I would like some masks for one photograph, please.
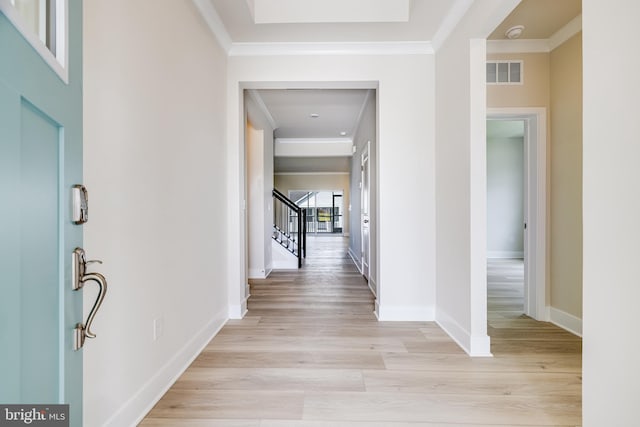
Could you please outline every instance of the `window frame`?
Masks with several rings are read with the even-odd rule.
[[[55,19],[55,55],[46,45],[46,43],[41,40],[39,35],[32,31],[27,25],[17,9],[15,8],[12,0],[0,0],[0,11],[14,26],[43,59],[48,66],[52,69],[65,84],[69,84],[68,61],[68,25],[69,21],[68,16],[68,0],[51,0],[55,5],[56,14]]]

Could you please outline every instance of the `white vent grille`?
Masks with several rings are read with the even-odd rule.
[[[507,85],[512,85],[514,84],[519,85],[523,84],[523,60],[517,60],[513,61],[487,61],[486,66],[486,84]]]

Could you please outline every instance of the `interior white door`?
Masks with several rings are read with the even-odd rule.
[[[362,154],[361,161],[361,234],[362,238],[361,259],[361,267],[363,276],[369,281],[370,271],[369,272],[370,265],[370,175],[369,152],[369,147],[370,143],[369,141]]]

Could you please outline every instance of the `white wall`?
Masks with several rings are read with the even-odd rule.
[[[524,137],[506,138],[498,138],[487,137],[487,257],[492,258],[522,258],[524,254],[523,228],[524,216]],[[486,126],[490,127],[496,121],[489,121]],[[521,122],[523,128],[525,123]]]
[[[614,3],[597,0],[583,0],[584,117],[583,140],[583,344],[583,425],[587,427],[636,425],[638,421],[638,397],[640,393],[640,366],[637,361],[640,350],[637,327],[640,296],[640,229],[637,222],[640,217],[640,171],[638,167],[640,126],[638,101],[640,97],[637,72],[640,62],[637,46],[637,18],[640,14],[640,3],[635,0],[621,0]]]
[[[105,301],[94,322],[95,340],[87,340],[84,352],[84,426],[133,426],[224,323],[228,315],[226,277],[227,260],[226,247],[227,233],[225,132],[226,58],[192,3],[160,0],[151,3],[113,0],[84,2],[84,175],[89,192],[90,218],[84,227],[87,255],[105,262],[95,270],[105,273],[109,286]],[[162,336],[153,341],[154,319],[162,320]],[[85,304],[92,303],[89,288],[85,292]]]
[[[376,93],[372,90],[367,99],[367,103],[364,109],[361,121],[358,128],[354,134],[354,144],[356,151],[352,158],[351,165],[350,188],[353,195],[351,202],[351,226],[352,232],[349,243],[349,251],[360,269],[362,252],[361,227],[361,164],[363,152],[369,141],[370,187],[370,261],[369,285],[374,294],[378,295],[377,282],[377,230],[378,219],[376,215],[377,211],[377,171],[375,166],[377,162],[377,138],[376,115],[377,110]],[[376,304],[376,310],[378,310],[380,305]]]
[[[433,319],[435,298],[434,141],[434,59],[432,55],[363,56],[358,55],[311,56],[286,56],[230,57],[228,71],[228,114],[229,212],[230,294],[232,307],[241,307],[246,294],[242,284],[247,282],[243,265],[243,249],[242,231],[244,190],[244,148],[240,137],[242,130],[241,82],[284,82],[279,83],[251,84],[246,86],[285,88],[293,81],[300,87],[320,86],[306,82],[334,82],[323,87],[379,88],[378,193],[378,262],[380,318],[385,320],[400,319],[423,320]],[[422,213],[421,220],[407,227],[406,210],[397,208],[405,205],[407,200],[414,201],[413,209]]]
[[[476,0],[456,29],[439,50],[436,56],[436,145],[437,309],[436,320],[469,354],[481,356],[490,354],[490,345],[486,327],[486,101],[485,78],[486,44],[484,39],[517,4],[519,0]]]
[[[274,148],[273,129],[264,114],[247,93],[245,100],[247,115],[246,142],[247,172],[247,187],[248,197],[247,201],[248,217],[248,278],[266,278],[272,269],[272,247],[271,238],[273,222],[272,199],[272,190],[274,186]]]

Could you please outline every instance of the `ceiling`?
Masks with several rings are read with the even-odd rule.
[[[290,16],[280,19],[286,23],[272,23],[256,24],[251,10],[253,4],[258,5],[261,0],[210,0],[224,25],[232,43],[307,42],[376,42],[399,41],[431,41],[460,0],[413,0],[405,2],[410,6],[408,19],[404,22],[379,22],[381,18],[375,18],[376,7],[383,14],[390,4],[403,4],[404,0],[311,0],[294,0],[309,12],[303,17],[297,17],[298,23]],[[367,10],[371,17],[372,22],[353,22],[356,18],[349,18],[348,12],[361,4],[367,4]],[[335,12],[327,19],[327,10]],[[270,0],[267,3],[283,3]],[[344,11],[344,18],[338,13]]]
[[[469,0],[208,0],[224,28],[225,36],[234,47],[252,44],[267,45],[306,43],[354,43],[417,42],[436,45],[443,40],[470,4]],[[358,89],[293,89],[287,90],[255,90],[276,129],[275,138],[320,139],[352,138],[365,102],[368,90]],[[491,41],[505,39],[505,30],[515,25],[525,25],[521,39],[547,40],[581,13],[581,0],[523,0],[490,36]],[[310,158],[278,157],[275,162],[275,172],[349,172],[350,163],[346,157],[316,157]],[[399,13],[389,13],[391,7],[399,9]],[[366,4],[366,15],[362,12]],[[316,119],[310,116],[317,113]]]
[[[516,25],[522,25],[525,27],[522,34],[521,39],[548,39],[552,36],[573,19],[581,14],[582,0],[523,0],[512,12],[494,31],[487,39],[494,40],[506,39],[505,34],[506,30]]]
[[[338,141],[352,140],[371,90],[367,89],[263,89],[255,91],[254,97],[259,97],[264,110],[271,117],[275,130],[274,134],[277,144],[286,139],[288,144],[309,145],[310,140],[322,143],[328,147],[325,153],[329,154]],[[302,172],[347,173],[351,169],[350,156],[319,154],[313,157],[286,157],[278,155],[275,158],[274,169],[275,173],[298,173]]]
[[[277,127],[275,134],[275,138],[353,138],[353,134],[367,97],[368,90],[358,89],[306,89],[272,90],[268,89],[257,91]]]

